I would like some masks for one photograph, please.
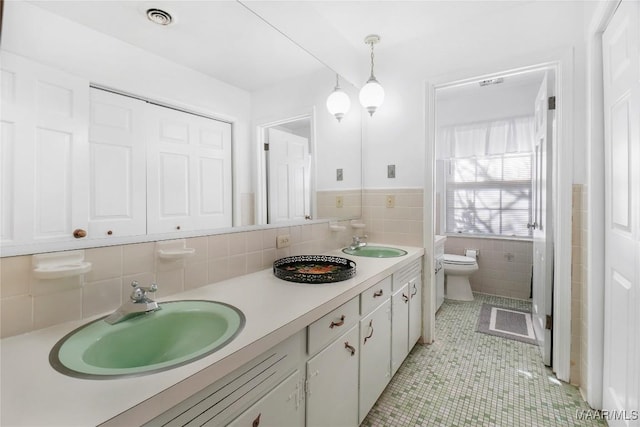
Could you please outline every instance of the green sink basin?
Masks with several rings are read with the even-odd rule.
[[[342,251],[347,254],[351,255],[368,257],[381,258],[388,258],[404,256],[408,253],[401,249],[391,247],[379,246],[371,246],[367,245],[367,246],[360,247],[355,249],[348,248],[344,248]]]
[[[167,370],[193,361],[215,352],[233,340],[244,326],[245,320],[244,315],[237,308],[220,302],[185,300],[164,303],[160,304],[161,310],[137,316],[113,325],[106,323],[103,318],[82,326],[61,339],[50,352],[49,360],[52,366],[61,373],[74,377],[100,379],[140,375]]]

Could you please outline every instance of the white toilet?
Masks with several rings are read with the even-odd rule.
[[[469,276],[479,269],[475,258],[465,256],[450,254],[444,254],[444,269],[446,281],[446,293],[445,297],[448,299],[462,301],[474,301],[469,280]]]

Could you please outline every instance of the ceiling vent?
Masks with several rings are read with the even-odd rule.
[[[489,79],[478,82],[481,87],[485,86],[494,85],[500,84],[504,82],[504,78],[500,77],[501,78]]]
[[[170,24],[172,21],[172,17],[168,12],[158,9],[151,8],[153,9],[148,9],[146,13],[149,20],[157,24],[165,26]]]

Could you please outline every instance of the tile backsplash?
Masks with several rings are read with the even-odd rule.
[[[330,231],[328,222],[206,236],[186,239],[186,247],[195,249],[195,255],[183,259],[171,260],[159,258],[156,253],[156,242],[122,245],[88,249],[84,251],[85,260],[92,263],[92,270],[84,275],[52,280],[35,279],[32,273],[31,255],[0,258],[0,337],[7,337],[69,321],[82,319],[114,310],[130,296],[131,282],[135,280],[145,287],[154,282],[159,285],[157,294],[159,298],[270,267],[276,259],[286,256],[308,253],[319,253],[342,247],[350,241],[353,231],[348,225],[344,231]],[[276,249],[276,236],[289,234],[291,246],[280,249]]]

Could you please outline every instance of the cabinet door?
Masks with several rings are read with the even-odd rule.
[[[300,371],[296,371],[233,421],[227,426],[232,427],[303,427],[305,421],[304,417],[303,392]]]
[[[148,104],[147,109],[148,126],[147,137],[148,192],[148,232],[153,233],[227,227],[232,227],[231,194],[232,189],[231,176],[231,124],[164,107]]]
[[[362,422],[390,380],[391,358],[391,302],[388,298],[383,304],[360,321],[360,385],[359,408],[359,422]]]
[[[103,238],[142,235],[146,234],[146,159],[144,124],[144,110],[146,103],[140,100],[98,89],[92,88],[89,130],[90,164],[90,185],[89,238]]]
[[[392,369],[392,375],[394,375],[408,354],[409,349],[408,345],[409,329],[409,284],[406,284],[392,295],[392,346],[391,350],[392,361],[391,365]]]
[[[342,426],[340,427],[358,426],[358,386],[359,342],[358,325],[356,324],[347,332],[307,362],[307,374],[308,390],[306,404],[306,413],[307,427],[313,427]]]
[[[409,306],[409,350],[413,347],[420,337],[422,328],[422,289],[420,276],[419,276],[409,281],[408,285],[409,299],[410,297]]]
[[[86,202],[88,195],[88,125],[89,84],[86,80],[3,51],[2,55],[1,102],[2,171],[0,176],[2,195],[2,216],[1,237],[3,245],[16,245],[36,242],[40,243],[74,241],[73,230],[87,228],[88,206]]]

